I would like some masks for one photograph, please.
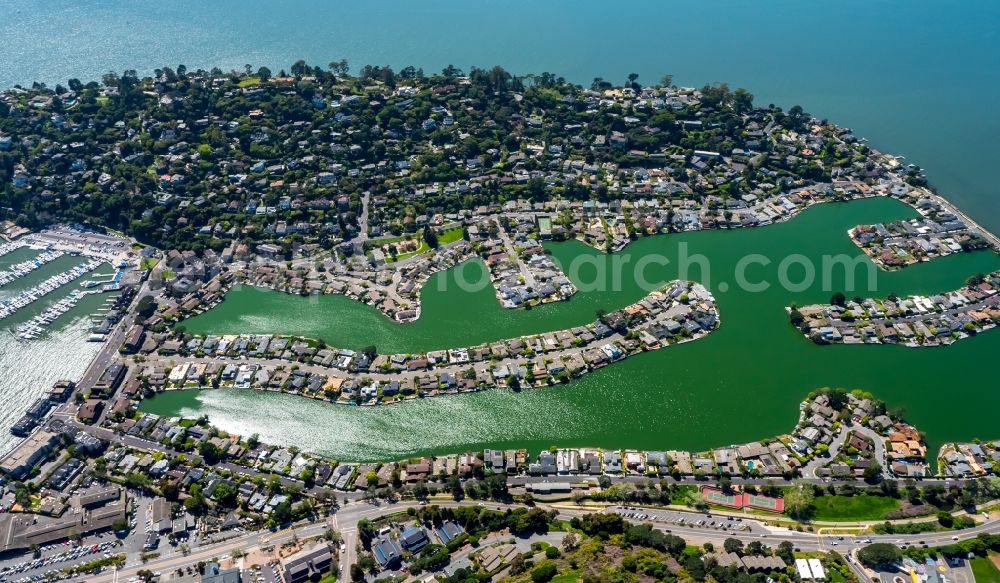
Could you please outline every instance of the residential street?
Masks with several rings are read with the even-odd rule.
[[[591,512],[613,512],[639,515],[626,518],[633,523],[651,523],[655,528],[681,536],[694,545],[710,542],[720,547],[726,538],[736,538],[748,543],[757,540],[771,547],[783,541],[792,542],[797,549],[805,551],[829,550],[834,549],[846,554],[872,542],[887,542],[899,545],[936,546],[951,544],[954,537],[964,541],[983,532],[1000,534],[1000,520],[993,519],[970,529],[910,535],[870,535],[854,536],[822,532],[802,532],[766,524],[766,520],[748,515],[739,519],[719,518],[716,513],[658,509],[627,509],[621,506],[603,508],[579,506],[568,503],[554,504],[537,504],[539,508],[555,510],[561,520],[579,517]],[[166,573],[179,567],[226,555],[236,549],[247,551],[262,546],[275,545],[292,540],[319,536],[332,525],[343,535],[346,550],[340,557],[341,568],[346,572],[356,559],[357,523],[363,518],[373,519],[383,515],[399,513],[411,508],[419,508],[420,504],[414,501],[374,505],[360,502],[353,502],[341,508],[332,520],[324,519],[310,523],[300,523],[277,532],[261,531],[243,534],[223,542],[197,547],[185,556],[176,549],[164,548],[161,556],[142,565],[132,560],[119,573],[109,572],[86,579],[95,583],[109,583],[117,579],[127,579],[143,568]],[[476,506],[499,510],[517,506],[490,502],[437,500],[431,502],[443,507]]]

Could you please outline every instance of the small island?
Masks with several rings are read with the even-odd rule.
[[[884,300],[858,297],[848,301],[842,293],[834,294],[829,305],[793,306],[787,309],[792,323],[809,338],[819,344],[899,344],[909,347],[922,347],[947,345],[994,328],[1000,320],[1000,271],[971,277],[964,288],[947,293],[927,296],[888,297]]]

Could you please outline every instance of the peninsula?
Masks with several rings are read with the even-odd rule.
[[[0,94],[0,255],[19,254],[0,270],[0,287],[14,287],[69,255],[83,256],[76,266],[2,299],[0,319],[21,318],[40,304],[48,306],[17,328],[19,342],[39,342],[48,326],[86,293],[113,293],[90,329],[97,353],[80,378],[59,381],[33,402],[19,403],[11,432],[21,439],[0,461],[6,487],[0,519],[0,577],[110,581],[129,576],[146,581],[369,581],[460,583],[504,579],[517,582],[658,580],[673,581],[816,580],[878,577],[884,563],[921,559],[931,543],[950,558],[1000,549],[1000,517],[989,513],[997,498],[997,442],[950,442],[929,457],[923,434],[867,392],[824,389],[809,394],[790,433],[691,452],[660,442],[651,449],[553,446],[541,451],[501,443],[403,459],[335,459],[240,431],[224,431],[205,416],[154,415],[142,402],[168,390],[275,391],[346,405],[378,405],[490,389],[497,395],[566,382],[611,364],[625,371],[645,353],[712,336],[672,353],[708,346],[723,334],[713,286],[685,276],[664,278],[583,325],[447,349],[406,351],[327,345],[323,340],[280,333],[190,334],[183,321],[212,308],[237,284],[303,295],[339,294],[373,306],[401,329],[419,327],[422,287],[437,273],[481,260],[500,307],[542,311],[589,301],[579,274],[556,259],[553,243],[573,239],[604,253],[619,253],[640,238],[703,230],[731,230],[782,223],[814,205],[885,196],[908,206],[905,221],[865,220],[848,231],[863,260],[889,270],[960,253],[1000,249],[998,239],[929,188],[921,169],[870,147],[850,130],[792,108],[754,105],[751,93],[723,85],[678,88],[673,82],[575,85],[551,74],[516,76],[500,67],[425,71],[366,66],[353,75],[342,60],[321,68],[299,61],[286,72],[159,69],[151,77],[109,73],[99,82],[13,88]],[[1000,272],[992,272],[951,293],[882,299],[834,295],[831,304],[789,308],[791,322],[816,342],[946,344],[996,327]],[[336,408],[358,416],[403,410],[415,402],[392,408]],[[82,278],[109,262],[115,272],[102,281]],[[717,366],[739,366],[728,354],[714,354]],[[850,541],[823,533],[847,525]],[[851,560],[824,551],[841,543]],[[485,394],[432,402],[438,408]]]
[[[254,335],[167,340],[161,343],[153,336],[141,344],[143,351],[156,344],[157,355],[143,358],[144,369],[137,376],[149,390],[222,386],[286,391],[340,403],[372,405],[408,399],[497,388],[521,389],[558,384],[636,354],[702,338],[720,324],[713,296],[700,283],[674,282],[648,294],[644,299],[621,310],[605,314],[586,326],[485,344],[417,354],[378,354],[374,346],[360,351],[324,346],[314,340]],[[125,352],[137,352],[140,348],[138,338],[126,342]],[[251,359],[250,363],[227,363],[226,359]]]
[[[671,84],[614,86],[598,79],[590,88],[573,85],[552,74],[521,78],[498,67],[463,72],[451,67],[433,76],[413,68],[364,67],[353,77],[339,61],[327,69],[299,62],[288,71],[232,72],[161,69],[151,78],[110,74],[97,83],[7,91],[0,99],[0,153],[11,162],[4,167],[5,206],[21,208],[28,202],[35,212],[9,216],[21,227],[38,228],[54,220],[85,222],[117,229],[168,254],[150,273],[151,281],[179,301],[166,320],[219,299],[212,281],[225,271],[246,282],[300,294],[336,293],[366,302],[402,323],[420,317],[419,288],[431,274],[480,255],[487,264],[501,305],[512,308],[572,298],[575,285],[543,252],[542,241],[575,238],[604,251],[619,250],[635,238],[656,233],[748,227],[783,221],[816,202],[890,195],[914,207],[948,235],[935,253],[999,246],[997,239],[928,188],[921,169],[869,148],[848,129],[809,116],[801,108],[755,107],[750,92],[722,85],[688,89]],[[884,243],[859,236],[858,242],[881,257]]]
[[[820,344],[842,343],[847,344],[902,344],[908,347],[941,346],[972,336],[995,327],[1000,320],[1000,271],[985,275],[981,274],[972,276],[964,288],[947,293],[931,296],[892,297],[882,300],[872,298],[847,300],[842,293],[834,294],[831,304],[787,308],[791,322],[813,341]]]

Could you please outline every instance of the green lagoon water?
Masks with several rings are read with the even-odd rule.
[[[470,2],[465,0],[350,2],[299,0],[238,0],[154,2],[143,0],[0,0],[0,88],[40,81],[53,85],[69,78],[98,79],[107,70],[148,72],[163,65],[230,69],[266,65],[276,71],[302,57],[314,64],[347,57],[355,72],[364,63],[420,66],[435,72],[451,62],[460,67],[501,65],[519,74],[550,71],[586,85],[597,75],[620,84],[631,71],[648,84],[671,72],[685,86],[722,81],[751,89],[760,103],[801,104],[806,110],[851,127],[875,145],[927,168],[930,179],[947,196],[988,228],[1000,231],[1000,205],[996,177],[1000,124],[995,103],[1000,87],[1000,2],[971,0],[960,5],[932,0],[892,0],[807,3],[796,0],[638,1],[619,6],[596,0]],[[817,208],[789,223],[752,231],[705,233],[642,240],[625,253],[676,252],[681,242],[710,257],[724,326],[704,340],[635,358],[559,388],[517,394],[493,392],[362,411],[256,392],[173,393],[146,405],[162,412],[205,412],[226,428],[357,460],[493,444],[544,447],[554,442],[643,447],[703,447],[772,434],[790,428],[799,396],[816,385],[868,387],[890,402],[904,404],[933,441],[1000,434],[995,357],[1000,353],[1000,331],[934,350],[868,346],[815,347],[790,328],[782,310],[787,302],[825,301],[830,295],[818,285],[802,292],[718,293],[741,252],[856,253],[842,231],[856,222],[906,215],[909,211],[885,200]],[[218,309],[189,324],[202,330],[298,332],[352,347],[373,343],[383,350],[445,347],[591,321],[596,308],[626,305],[644,292],[628,282],[618,293],[580,293],[569,302],[527,312],[502,310],[488,288],[475,293],[433,291],[439,282],[454,282],[453,274],[441,274],[424,293],[424,318],[410,326],[397,326],[369,308],[338,296],[309,299],[238,289]],[[0,424],[6,428],[53,379],[78,375],[95,346],[83,342],[85,322],[56,326],[50,339],[26,346],[0,331],[0,396],[13,405]],[[971,273],[1000,266],[997,257],[982,253],[953,257],[878,278],[878,293],[953,290]],[[594,252],[572,243],[552,247],[562,260]],[[659,271],[661,280],[673,277],[670,267]]]
[[[925,431],[933,448],[945,440],[1000,436],[1000,374],[993,359],[1000,353],[1000,333],[992,331],[947,347],[914,349],[897,346],[815,346],[789,325],[784,306],[828,301],[832,291],[847,290],[845,269],[836,269],[828,287],[819,279],[805,290],[793,292],[776,285],[781,259],[798,252],[821,266],[822,255],[860,255],[845,233],[856,224],[915,216],[915,211],[891,199],[814,206],[789,222],[761,228],[681,234],[640,239],[615,256],[606,256],[574,241],[549,246],[564,267],[587,255],[591,266],[568,274],[581,284],[593,282],[602,265],[656,255],[670,258],[669,265],[649,267],[643,276],[653,286],[676,278],[679,253],[705,255],[711,267],[707,277],[696,268],[687,275],[709,285],[718,300],[722,327],[699,341],[639,355],[562,386],[515,393],[500,390],[371,408],[341,406],[281,394],[231,390],[168,392],[144,403],[142,409],[163,415],[206,415],[220,428],[245,435],[259,433],[263,441],[294,445],[342,459],[369,460],[488,447],[526,447],[535,450],[555,444],[665,449],[699,449],[747,441],[787,431],[795,423],[798,401],[809,391],[823,385],[867,389],[894,406],[904,406],[909,420]],[[184,323],[191,332],[214,333],[280,332],[318,337],[333,345],[356,348],[373,343],[383,352],[445,348],[570,327],[592,321],[597,309],[613,310],[629,304],[647,294],[626,269],[619,291],[580,291],[572,300],[527,311],[501,309],[489,286],[470,293],[457,286],[460,267],[434,276],[423,289],[423,314],[416,323],[397,325],[369,306],[338,296],[302,297],[244,287],[233,290],[220,306]],[[1000,269],[1000,256],[987,251],[940,259],[892,273],[879,272],[869,293],[863,265],[856,269],[856,292],[861,295],[929,293],[959,288],[970,274]],[[753,293],[738,290],[733,277],[740,259],[753,252],[772,259],[771,264],[746,270],[749,281],[773,283],[768,291]],[[789,270],[792,281],[802,281],[803,269]],[[470,275],[483,269],[474,263],[467,268]]]

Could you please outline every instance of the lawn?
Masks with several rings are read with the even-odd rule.
[[[1000,569],[992,562],[990,558],[982,557],[976,557],[971,562],[971,566],[976,583],[1000,583]]]
[[[700,499],[700,495],[696,486],[688,485],[680,485],[673,488],[670,493],[670,504],[679,504],[677,505],[687,504],[691,502],[696,502]],[[726,509],[731,510],[731,508],[727,508]]]
[[[241,79],[238,84],[239,87],[244,88],[259,85],[261,81],[260,77],[256,76],[248,76]]]
[[[822,521],[848,521],[881,520],[889,512],[900,507],[899,501],[893,498],[865,495],[853,496],[828,495],[814,498],[812,519]]]
[[[463,227],[456,227],[454,228],[448,229],[441,233],[438,238],[439,245],[445,245],[457,241],[463,237]]]
[[[376,247],[381,247],[385,245],[394,244],[408,240],[414,240],[419,241],[419,245],[417,249],[403,253],[399,253],[395,259],[387,256],[386,261],[390,263],[407,259],[430,251],[430,248],[419,233],[404,235],[383,237],[369,240],[369,245]],[[442,246],[460,240],[463,236],[463,227],[455,227],[444,231],[438,236],[438,245]]]
[[[430,248],[425,241],[421,240],[418,248],[413,251],[398,254],[394,260],[391,256],[386,258],[387,262],[391,263],[403,260],[425,253],[430,250]]]
[[[834,569],[829,569],[827,572],[827,580],[831,583],[846,583],[847,579],[838,571]]]
[[[441,246],[460,240],[463,236],[463,230],[460,226],[452,229],[447,229],[438,236],[438,245]],[[425,240],[421,239],[419,247],[414,251],[398,254],[395,260],[388,259],[389,262],[399,261],[413,257],[431,251]]]
[[[550,583],[575,583],[580,580],[580,570],[571,570],[557,575],[551,579]]]

